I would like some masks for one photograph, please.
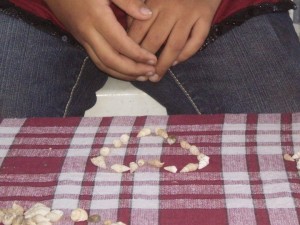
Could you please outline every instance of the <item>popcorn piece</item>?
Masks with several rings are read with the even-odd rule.
[[[207,156],[205,156],[199,160],[198,169],[202,169],[208,165],[209,165],[209,159],[211,159]]]
[[[300,151],[296,153],[291,157],[296,160],[300,159]]]
[[[300,170],[300,160],[298,160],[297,163],[297,169]]]
[[[132,173],[136,171],[139,167],[139,165],[135,162],[130,162],[129,167],[130,169],[130,173]]]
[[[284,154],[284,156],[283,156],[285,160],[290,161],[295,161],[295,160],[292,156],[288,154]]]
[[[192,147],[191,146],[187,141],[183,140],[179,142],[181,143],[180,144],[183,149],[188,150]]]
[[[122,144],[127,145],[129,141],[130,137],[128,136],[130,135],[124,134],[122,136],[121,134],[120,140]]]
[[[86,221],[88,220],[88,214],[84,209],[78,208],[73,210],[72,209],[71,216],[71,220],[75,222]]]
[[[167,139],[167,142],[171,145],[175,143],[176,143],[176,137],[172,135],[169,135]]]
[[[149,128],[143,128],[138,134],[137,136],[138,138],[147,136],[151,134],[151,129]]]
[[[139,159],[137,163],[140,167],[145,165],[145,161],[143,159]]]
[[[115,164],[111,166],[111,169],[115,171],[116,172],[121,173],[126,172],[130,170],[130,168],[124,165],[119,164]]]
[[[200,154],[200,152],[197,146],[193,145],[189,148],[189,150],[191,154],[196,156]]]
[[[165,164],[159,160],[155,159],[156,160],[149,160],[147,163],[152,166],[158,168],[160,168]]]
[[[156,128],[155,132],[156,134],[157,135],[165,139],[169,138],[168,137],[168,134],[165,129],[160,128]]]
[[[106,225],[112,225],[112,221],[110,220],[105,220],[103,224]]]
[[[106,147],[102,147],[100,150],[100,155],[105,157],[109,155],[110,153],[110,148]]]
[[[39,215],[46,216],[51,210],[50,208],[41,203],[37,203],[34,205],[24,213],[25,219],[34,217],[35,215]]]
[[[163,168],[167,171],[168,171],[172,173],[176,173],[177,171],[177,167],[175,166],[168,166]]]
[[[184,173],[196,171],[197,170],[199,165],[196,163],[190,163],[186,165],[180,172],[180,173]]]
[[[122,144],[121,140],[117,139],[113,141],[113,144],[115,148],[119,148],[123,145]]]
[[[63,217],[64,213],[62,210],[53,210],[49,212],[46,216],[46,218],[48,218],[50,222],[57,222]]]
[[[99,157],[95,157],[91,158],[91,160],[92,164],[98,167],[105,169],[107,168],[104,156],[97,156]]]
[[[90,215],[88,218],[88,222],[95,223],[99,223],[101,220],[101,216],[96,214],[94,215]]]
[[[45,222],[49,222],[51,220],[45,216],[39,215],[35,215],[35,216],[31,218],[33,222],[37,223],[38,224]]]

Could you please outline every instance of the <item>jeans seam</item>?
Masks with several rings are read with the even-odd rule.
[[[169,72],[171,76],[175,81],[176,83],[182,91],[192,105],[194,109],[195,109],[198,114],[201,114],[201,112],[194,101],[193,100],[189,93],[188,92],[177,78],[174,72],[170,69],[168,69]]]
[[[76,81],[72,89],[67,103],[65,108],[63,117],[66,117],[69,111],[69,109],[71,102],[72,101],[75,90],[78,86],[81,76],[82,78],[83,71],[87,61],[89,59],[88,55],[84,60],[81,67],[79,74],[77,77]]]

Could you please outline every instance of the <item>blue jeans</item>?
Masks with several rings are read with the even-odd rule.
[[[252,18],[240,26],[223,35],[205,49],[199,52],[187,61],[171,68],[165,76],[159,83],[143,82],[132,82],[135,86],[146,92],[167,108],[168,114],[223,113],[276,113],[300,111],[300,43],[287,13],[277,13]],[[59,39],[35,28],[22,21],[0,13],[0,117],[30,117],[49,116],[53,117],[72,116],[83,116],[85,111],[93,106],[96,101],[95,92],[103,86],[108,76],[96,68],[84,50],[65,42],[65,39]]]

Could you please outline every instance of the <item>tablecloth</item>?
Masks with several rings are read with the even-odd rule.
[[[48,118],[0,119],[0,208],[10,207],[15,202],[27,208],[39,201],[54,209],[62,209],[66,214],[57,224],[62,225],[74,224],[68,216],[73,208],[84,208],[91,214],[100,214],[103,220],[121,221],[126,224],[136,225],[217,224],[233,224],[254,225],[283,224],[298,225],[300,220],[300,182],[295,162],[286,161],[282,158],[284,153],[292,154],[300,150],[300,114],[246,114],[163,116],[82,118]],[[179,140],[186,140],[199,148],[202,152],[210,157],[210,164],[203,169],[188,173],[171,173],[165,170],[146,166],[140,168],[134,173],[116,173],[109,169],[101,169],[91,164],[91,158],[99,155],[99,149],[104,146],[111,148],[111,152],[107,159],[107,164],[121,163],[126,165],[139,159],[160,159],[166,165],[175,165],[178,169],[191,162],[197,162],[197,158],[181,148]],[[170,145],[162,138],[154,135],[138,138],[137,134],[143,127],[156,128],[165,128],[170,135],[174,135],[177,139],[176,144]],[[130,138],[128,144],[119,148],[113,147],[113,140],[117,139],[123,134],[128,134]]]

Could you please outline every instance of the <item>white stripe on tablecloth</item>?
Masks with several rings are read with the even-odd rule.
[[[93,189],[93,196],[90,206],[91,210],[104,209],[112,209],[110,220],[117,220],[117,210],[119,207],[119,195],[121,191],[121,183],[123,175],[122,173],[115,173],[109,170],[109,172],[103,172],[103,169],[98,169],[95,178],[95,185]],[[106,136],[103,141],[103,146],[113,146],[113,140],[119,139],[122,134],[130,134],[133,126],[136,119],[132,118],[125,119],[121,117],[115,117],[112,121],[108,130]],[[107,162],[108,167],[116,163],[123,164],[124,158],[126,154],[126,146],[122,146],[121,148],[116,148],[112,147],[111,150],[110,155],[107,159],[106,164]],[[98,195],[102,197],[105,195],[109,195],[109,199],[99,199]],[[118,126],[118,124],[124,124],[124,126]],[[123,123],[126,122],[126,124]]]
[[[140,194],[140,188],[137,186],[139,181],[144,181],[145,177],[138,173],[134,174],[134,185],[132,195],[132,208],[131,212],[132,224],[130,225],[138,225],[143,224],[143,219],[139,215],[141,214],[141,210],[143,210],[143,214],[147,217],[147,215],[152,217],[152,224],[159,224],[159,214],[160,202],[159,198],[160,190],[160,185],[152,186],[151,191],[153,199],[147,199],[145,196],[143,199],[134,197]],[[159,121],[156,121],[154,124],[160,124],[158,126],[163,129],[167,129],[168,117],[160,118],[152,117],[148,117],[145,123],[145,127],[150,127],[154,120],[159,119]],[[158,157],[161,157],[163,148],[162,146],[164,141],[162,138],[157,139],[150,138],[151,141],[155,141],[156,145],[159,141],[161,144],[155,148]],[[159,169],[155,172],[151,173],[151,180],[156,180],[159,184],[160,176]],[[146,151],[142,150],[144,148],[140,147],[136,153],[137,159],[146,155],[148,155]],[[148,143],[149,138],[141,138],[139,144],[141,146],[146,143]]]
[[[123,126],[111,125],[109,129],[109,135],[112,135],[118,137],[120,135],[125,134],[129,134],[131,132],[132,128],[132,123],[131,125],[125,126]]]
[[[230,120],[230,114],[229,117],[225,116],[225,119],[222,130],[222,146],[221,150],[222,160],[222,167],[224,183],[224,189],[225,199],[228,216],[228,224],[234,224],[234,220],[238,218],[238,220],[245,218],[249,218],[242,224],[247,225],[256,220],[254,212],[254,204],[251,198],[241,198],[235,199],[231,197],[232,193],[236,192],[239,185],[234,185],[230,184],[233,180],[240,179],[244,182],[244,186],[242,190],[240,189],[243,195],[247,196],[251,196],[250,179],[246,168],[234,168],[233,163],[228,162],[228,159],[235,158],[245,160],[245,157],[241,158],[242,154],[235,154],[234,151],[232,156],[227,153],[228,147],[223,148],[223,142],[226,146],[230,143],[233,147],[236,142],[243,142],[245,146],[246,138],[246,134],[245,136],[247,126],[246,123],[247,117],[240,117],[240,123],[226,122]],[[227,132],[230,131],[242,131],[240,135],[228,135]],[[245,148],[239,149],[243,150],[244,154],[246,153],[246,146]],[[240,165],[247,165],[245,161],[240,163]],[[244,208],[244,210],[240,210],[240,208]]]
[[[21,128],[25,121],[25,119],[4,119],[0,124],[0,168],[1,166],[3,161],[6,156],[7,156],[10,146],[13,145],[15,137],[19,132]]]
[[[102,118],[97,119],[96,117],[93,122],[95,126],[87,128],[85,125],[86,120],[83,118],[80,123],[75,132],[70,144],[70,148],[68,149],[64,163],[61,170],[61,173],[58,179],[58,184],[55,191],[53,203],[52,208],[60,209],[62,208],[69,209],[73,209],[78,207],[78,198],[80,194],[81,188],[81,183],[69,185],[66,185],[64,181],[68,175],[69,172],[73,172],[73,175],[77,175],[71,179],[75,179],[79,181],[83,181],[85,166],[78,166],[79,164],[86,165],[87,159],[90,153],[86,152],[86,155],[78,157],[74,153],[74,149],[73,145],[78,144],[77,136],[85,132],[90,134],[94,134],[84,139],[85,146],[90,146],[90,150],[93,143],[95,134],[97,133]],[[68,199],[63,197],[64,192],[66,195],[71,189],[74,195],[75,195],[74,199]],[[76,164],[73,163],[75,160]],[[74,161],[74,157],[76,158]]]
[[[267,154],[263,155],[258,143],[258,151],[259,157],[258,157],[260,168],[260,173],[261,179],[263,183],[262,186],[265,198],[266,207],[267,207],[271,224],[275,223],[279,224],[277,219],[281,216],[284,220],[283,224],[293,224],[298,223],[297,215],[296,211],[292,210],[289,211],[288,216],[285,213],[285,209],[295,209],[295,204],[293,198],[291,188],[289,183],[287,174],[285,171],[285,163],[282,156],[282,149],[278,148],[271,154]],[[282,140],[281,134],[281,130],[287,126],[280,124],[280,118],[277,123],[270,127],[270,131],[274,132],[275,130],[276,135],[269,136],[265,135],[259,135],[258,142],[262,142],[263,141],[272,143],[273,142],[278,142]],[[266,126],[259,119],[257,126],[259,130]],[[279,179],[280,175],[280,182],[269,183],[270,181]],[[277,152],[277,156],[273,154]],[[278,176],[273,176],[277,173]],[[277,170],[274,172],[272,171]],[[292,220],[289,222],[287,221]]]

